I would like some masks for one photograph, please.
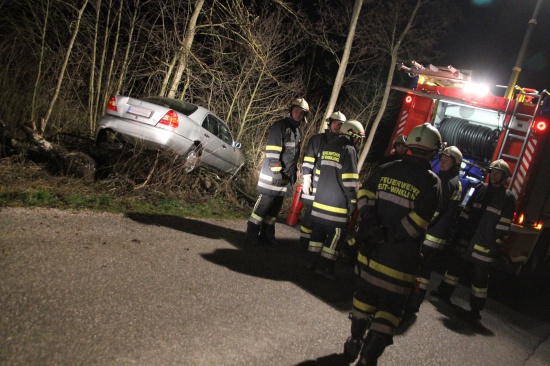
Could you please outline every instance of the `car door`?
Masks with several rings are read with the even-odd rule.
[[[201,158],[204,163],[223,171],[227,171],[229,167],[227,163],[223,158],[223,141],[218,137],[219,133],[219,128],[220,122],[216,117],[210,114],[207,114],[202,124],[204,131],[204,138],[202,142],[202,154]]]
[[[241,150],[233,146],[233,138],[229,129],[224,123],[220,121],[219,124],[219,138],[223,141],[222,148],[222,159],[224,159],[229,169],[234,170],[235,168],[239,168],[242,163],[241,158]]]

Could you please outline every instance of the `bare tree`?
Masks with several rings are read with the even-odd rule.
[[[434,9],[424,15],[424,19],[419,20],[419,13],[420,9],[430,3],[437,7],[446,6],[449,2],[440,2],[432,0],[416,0],[413,5],[407,1],[394,0],[382,5],[382,9],[377,9],[378,13],[386,15],[371,18],[371,28],[384,30],[380,32],[374,32],[370,35],[378,46],[377,51],[389,55],[387,78],[384,87],[384,91],[378,112],[370,128],[369,135],[359,157],[358,166],[360,171],[370,150],[377,129],[386,109],[396,64],[401,57],[405,57],[415,53],[419,56],[434,43],[437,38],[432,29],[444,30],[447,24],[441,24],[439,20],[433,18]]]
[[[172,81],[169,89],[167,95],[170,98],[174,98],[177,90],[180,84],[183,73],[187,67],[187,64],[191,50],[196,31],[197,20],[204,4],[204,0],[197,0],[195,3],[195,7],[188,24],[186,32],[180,48],[173,61],[172,65],[177,64],[174,76],[167,72],[165,80],[167,82],[170,77]],[[162,96],[166,92],[161,89]],[[173,71],[173,68],[168,69]]]
[[[74,44],[76,38],[78,34],[83,13],[88,3],[88,0],[84,0],[82,5],[78,10],[77,8],[76,18],[70,41],[67,46],[63,63],[61,66],[57,79],[57,84],[45,115],[40,124],[40,131],[44,131],[56,102],[63,82],[67,66]]]
[[[342,57],[340,61],[337,74],[335,78],[328,104],[322,119],[323,122],[328,118],[333,111],[337,101],[344,79],[344,77],[352,48],[352,44],[355,36],[355,31],[363,3],[363,0],[355,0],[350,24]],[[324,130],[324,125],[321,124],[319,133]]]

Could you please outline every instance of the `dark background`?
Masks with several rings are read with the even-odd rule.
[[[507,85],[519,54],[520,49],[538,0],[461,0],[457,1],[462,13],[456,21],[452,31],[442,37],[439,50],[444,53],[436,66],[444,66],[451,65],[458,69],[474,70],[473,81],[486,83],[490,85]],[[517,84],[522,87],[533,88],[539,91],[550,88],[550,0],[542,0],[542,4],[537,17],[537,23],[531,35]],[[442,13],[438,16],[448,16]]]

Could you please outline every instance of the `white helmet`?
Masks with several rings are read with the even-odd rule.
[[[417,149],[427,151],[434,151],[438,150],[441,146],[441,136],[437,129],[428,123],[425,123],[412,129],[407,137],[406,146],[410,149]]]
[[[305,99],[303,98],[295,98],[297,99],[293,99],[291,103],[291,108],[295,107],[299,107],[300,108],[307,113],[309,113],[309,105]]]
[[[355,120],[348,120],[350,121],[345,121],[340,128],[340,134],[345,135],[347,135],[356,138],[364,138],[365,136],[365,131],[362,125],[359,121]]]
[[[402,134],[398,134],[400,135],[397,135],[393,141],[392,147],[393,146],[394,148],[396,144],[406,144],[406,136]]]
[[[460,165],[462,161],[463,156],[460,150],[455,146],[451,146],[446,148],[441,153],[449,156],[452,157],[456,165]]]
[[[330,125],[330,122],[335,121],[339,121],[344,122],[346,121],[346,117],[342,112],[338,111],[331,113],[330,117],[327,118],[327,123],[328,121]]]
[[[493,170],[499,170],[503,171],[506,177],[509,177],[511,174],[510,168],[508,164],[503,159],[499,159],[494,161],[490,164],[490,169]]]

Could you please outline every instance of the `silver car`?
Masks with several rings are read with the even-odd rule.
[[[114,140],[135,145],[140,144],[152,149],[168,149],[182,156],[185,168],[189,172],[196,168],[201,162],[222,172],[233,175],[237,174],[244,164],[244,156],[240,149],[241,145],[233,140],[232,134],[227,126],[221,119],[205,108],[179,100],[157,96],[152,96],[139,99],[118,95],[110,97],[106,114],[99,120],[96,132],[96,145]]]

